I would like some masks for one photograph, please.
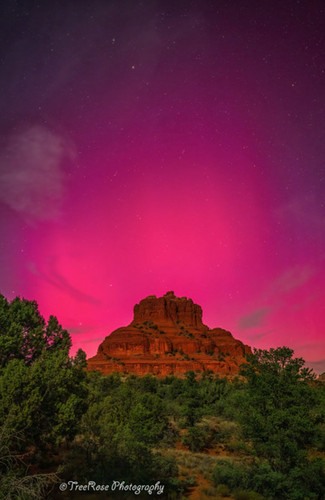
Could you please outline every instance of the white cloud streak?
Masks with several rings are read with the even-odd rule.
[[[66,159],[72,160],[75,156],[75,152],[73,146],[61,136],[48,130],[41,126],[32,126],[16,134],[11,135],[0,152],[0,200],[23,217],[26,222],[33,224],[38,221],[53,220],[59,218],[61,203],[64,192],[64,177],[63,164]]]

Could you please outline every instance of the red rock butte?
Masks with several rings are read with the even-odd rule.
[[[87,360],[88,370],[99,370],[105,374],[112,372],[133,373],[140,375],[150,373],[161,377],[172,374],[181,376],[191,369],[197,373],[209,370],[215,373],[226,375],[237,375],[240,366],[245,360],[245,354],[251,353],[251,348],[240,341],[233,338],[232,333],[220,328],[209,329],[202,321],[202,308],[185,297],[177,298],[172,290],[163,296],[158,298],[154,295],[149,296],[134,306],[134,318],[129,326],[119,328],[111,333],[99,346],[97,355]]]

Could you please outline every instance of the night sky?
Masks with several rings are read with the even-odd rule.
[[[235,337],[258,349],[289,345],[319,373],[325,371],[325,264],[325,5],[323,0],[163,1],[82,1],[24,2],[9,0],[0,9],[0,292],[10,300],[18,295],[37,301],[43,316],[54,314],[73,337],[72,354],[80,347],[93,356],[101,340],[116,328],[131,323],[133,305],[152,293],[161,296],[171,289],[201,305],[205,325],[229,329]]]

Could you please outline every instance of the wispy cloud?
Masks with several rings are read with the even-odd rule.
[[[321,359],[323,360],[315,361],[306,361],[306,366],[313,369],[316,372],[314,373],[320,374],[325,373],[325,359]]]
[[[78,341],[76,342],[75,340],[74,344],[78,344],[79,342],[83,344],[90,344],[96,342],[97,346],[98,344],[98,343],[103,341],[104,339],[104,337],[102,336],[100,337],[94,338]],[[77,336],[78,332],[74,331],[74,328],[69,328],[69,333]],[[90,331],[91,331],[90,327],[89,330]]]
[[[270,288],[270,293],[272,294],[283,293],[288,292],[303,285],[315,274],[315,270],[309,264],[304,267],[294,267],[289,269],[280,276],[274,280]]]
[[[268,313],[270,309],[269,307],[261,307],[241,317],[238,322],[239,328],[244,329],[248,329],[258,327],[263,325],[265,318]]]
[[[42,126],[36,125],[25,129],[18,133],[11,135],[0,151],[0,182],[1,186],[0,201],[4,203],[20,214],[26,222],[33,224],[37,221],[48,220],[54,220],[59,216],[61,203],[64,191],[64,180],[63,163],[67,158],[73,160],[75,153],[74,148],[61,136],[48,130]]]
[[[313,229],[313,233],[320,231],[324,232],[325,228],[325,221],[323,216],[319,211],[319,203],[316,196],[312,194],[297,197],[290,200],[279,208],[276,213],[279,218],[291,221],[293,227],[299,227],[302,225],[311,229]]]
[[[247,330],[251,329],[260,328],[264,326],[268,315],[270,315],[282,308],[283,304],[287,304],[287,308],[291,310],[296,310],[305,307],[307,303],[311,302],[317,298],[318,294],[309,295],[305,300],[301,299],[300,302],[293,305],[288,303],[288,297],[290,293],[303,286],[315,275],[316,269],[309,265],[302,267],[295,266],[290,268],[274,279],[272,283],[267,287],[256,302],[255,307],[248,313],[242,316],[238,320],[238,327],[243,330]],[[260,334],[263,336],[266,334]]]
[[[85,342],[91,342],[94,340],[101,340],[111,333],[112,330],[108,324],[102,324],[96,325],[79,323],[74,326],[69,326],[69,332],[75,335],[85,335],[89,336],[89,334],[96,335],[96,338],[86,339]]]
[[[269,329],[269,330],[261,332],[261,333],[250,335],[250,340],[253,341],[259,340],[275,332],[277,330],[273,329]]]
[[[28,266],[30,272],[37,276],[44,281],[61,290],[66,293],[71,297],[76,300],[80,302],[87,302],[93,304],[99,305],[101,302],[93,297],[85,293],[68,282],[68,280],[57,271],[56,266],[56,260],[54,257],[49,261],[49,265],[47,271],[48,272],[40,271],[35,263],[31,262]]]

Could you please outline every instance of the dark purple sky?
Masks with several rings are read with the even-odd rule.
[[[37,300],[43,315],[55,314],[72,335],[75,349],[81,347],[92,356],[101,340],[114,329],[131,322],[133,305],[149,294],[160,296],[172,289],[179,296],[188,296],[203,307],[203,320],[209,327],[224,327],[246,343],[262,348],[287,345],[319,372],[325,371],[324,298],[325,196],[325,5],[322,0],[282,1],[244,0],[240,2],[200,1],[69,1],[61,2],[7,2],[0,15],[0,186],[0,292],[10,299],[17,295]]]

